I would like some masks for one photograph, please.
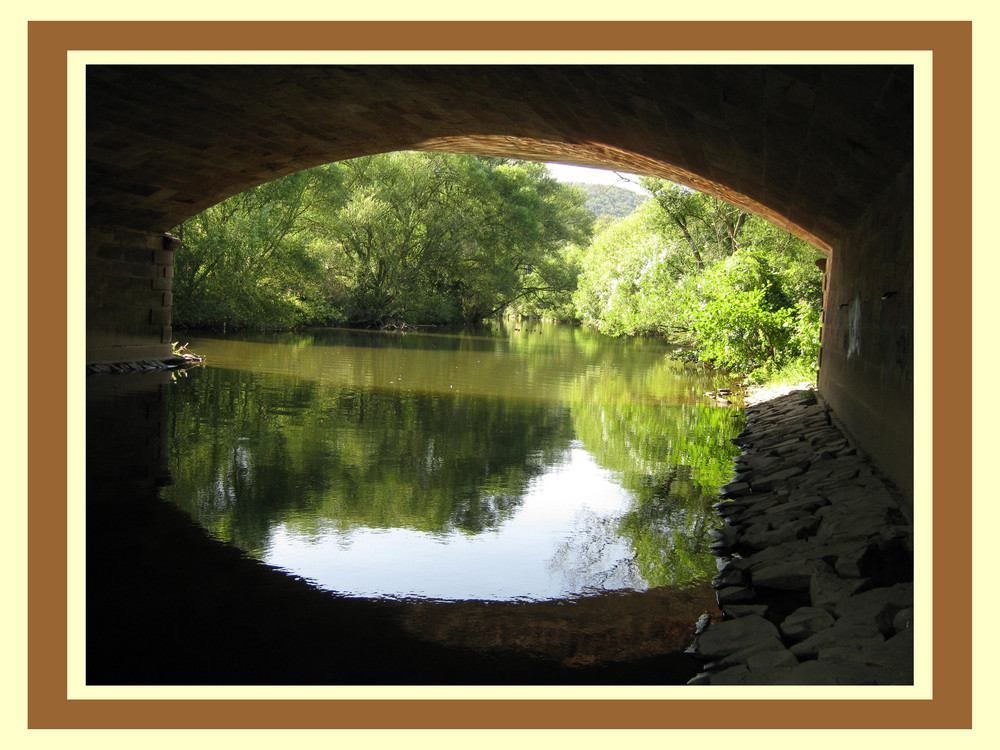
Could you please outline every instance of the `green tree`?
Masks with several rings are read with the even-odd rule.
[[[289,326],[345,320],[366,325],[475,321],[500,314],[513,303],[529,304],[545,294],[564,305],[576,282],[568,246],[588,243],[593,223],[581,192],[552,179],[544,165],[501,159],[431,153],[402,152],[365,157],[307,170],[243,193],[191,219],[178,229],[184,242],[178,256],[176,289],[178,325]]]
[[[688,354],[723,369],[753,374],[755,380],[767,379],[783,368],[798,362],[800,371],[814,371],[818,354],[821,293],[819,276],[814,265],[774,251],[765,245],[751,245],[735,253],[700,275],[686,278],[676,291],[675,300],[687,322],[684,342],[691,347]],[[811,278],[805,276],[811,266]]]
[[[685,243],[663,230],[662,215],[656,203],[647,202],[625,219],[609,226],[594,239],[581,261],[582,272],[573,299],[581,320],[610,335],[638,335],[655,334],[670,336],[675,329],[683,324],[672,304],[672,291],[678,280],[697,267]]]
[[[646,177],[641,179],[642,186],[649,192],[661,211],[661,217],[679,232],[695,260],[699,271],[704,270],[706,262],[723,257],[739,249],[741,233],[749,214],[736,207],[707,195],[659,178]]]
[[[644,178],[642,183],[654,198],[633,214],[599,234],[585,254],[574,300],[580,319],[611,335],[660,334],[679,344],[678,356],[696,359],[762,379],[793,365],[800,371],[814,370],[819,340],[819,313],[822,302],[821,277],[814,263],[821,253],[768,223],[722,201],[661,180]]]
[[[174,282],[174,321],[179,326],[218,325],[266,325],[286,327],[333,318],[337,313],[325,304],[320,283],[325,272],[324,258],[309,243],[310,213],[341,200],[342,174],[333,166],[301,172],[241,193],[201,213],[172,230],[183,242],[177,255]]]

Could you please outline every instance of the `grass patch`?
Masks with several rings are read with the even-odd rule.
[[[766,366],[756,370],[747,378],[750,384],[763,387],[774,387],[799,384],[805,382],[816,383],[817,369],[814,362],[800,359],[786,364],[781,367],[773,368]]]

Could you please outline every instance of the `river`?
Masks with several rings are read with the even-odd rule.
[[[92,684],[684,684],[699,666],[685,653],[700,614],[719,615],[710,581],[717,569],[708,549],[718,487],[730,481],[743,409],[719,406],[704,393],[730,383],[720,374],[672,360],[669,346],[654,339],[616,340],[573,325],[505,322],[473,330],[363,331],[334,329],[185,338],[190,349],[207,357],[205,365],[184,370],[87,377],[87,681]]]
[[[714,558],[707,553],[716,489],[730,480],[735,449],[728,441],[741,429],[741,411],[719,407],[703,394],[721,384],[717,375],[669,359],[667,345],[652,339],[616,340],[583,328],[547,323],[505,323],[475,330],[388,332],[324,329],[304,332],[192,338],[189,349],[207,357],[207,366],[190,370],[172,387],[169,431],[171,483],[163,495],[193,517],[213,536],[322,589],[352,596],[449,600],[555,600],[601,592],[687,586],[715,575]]]

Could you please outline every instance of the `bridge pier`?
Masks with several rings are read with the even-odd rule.
[[[162,232],[146,232],[118,227],[88,228],[87,237],[86,321],[87,337],[86,359],[88,366],[95,365],[168,360],[172,354],[172,288],[174,265],[174,253],[180,241]]]

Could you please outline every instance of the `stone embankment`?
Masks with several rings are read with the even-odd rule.
[[[747,407],[747,428],[733,442],[742,448],[733,481],[721,489],[723,501],[714,506],[725,522],[714,534],[713,552],[718,556],[719,574],[713,582],[724,618],[713,624],[703,617],[690,652],[704,661],[703,671],[688,684],[809,684],[896,685],[913,683],[913,553],[912,518],[908,506],[832,422],[828,410],[812,391],[799,391]]]

